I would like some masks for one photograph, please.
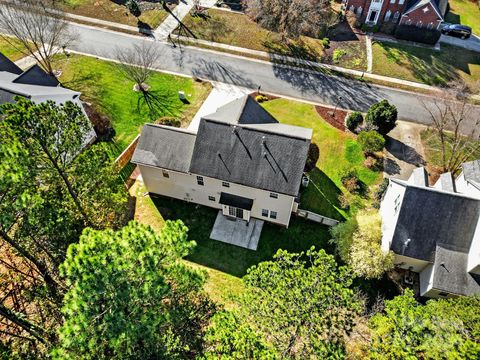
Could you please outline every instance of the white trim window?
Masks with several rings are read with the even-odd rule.
[[[427,26],[428,29],[433,29],[434,27],[434,26],[433,22],[430,22]]]
[[[388,10],[385,15],[384,20],[386,22],[388,22],[390,20],[391,16],[391,12],[392,11]]]
[[[405,0],[399,0],[399,4],[401,5],[404,4]]]
[[[396,0],[390,0],[391,5],[392,4],[395,4]]]
[[[262,213],[261,213],[263,217],[268,217],[269,215],[269,210],[265,209],[262,209]]]
[[[399,15],[400,17],[400,13],[401,12],[397,11],[394,13],[393,20],[391,21],[395,22],[398,21]]]
[[[423,22],[422,21],[418,21],[416,24],[416,27],[421,28],[423,27]]]

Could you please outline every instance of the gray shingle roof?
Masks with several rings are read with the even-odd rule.
[[[428,188],[423,188],[407,185],[392,242],[391,249],[398,254],[427,261],[433,262],[435,258],[435,252],[437,245],[447,246],[454,251],[468,252],[472,241],[480,213],[480,201],[456,194],[439,191]]]
[[[226,123],[202,119],[200,123],[190,168],[190,172],[248,186],[296,196],[298,193],[309,146],[311,140],[292,137],[284,134],[280,134],[239,126],[235,127]]]
[[[221,192],[221,195],[219,201],[220,204],[225,205],[231,206],[239,208],[250,211],[252,209],[253,203],[253,199],[251,199],[223,192]]]
[[[16,74],[20,74],[24,71],[20,68],[13,62],[0,52],[0,72],[4,71],[7,72]]]
[[[436,247],[434,267],[434,274],[432,282],[432,287],[438,290],[459,295],[469,296],[480,293],[480,276],[468,273],[466,268],[469,254],[449,249],[448,245],[445,247],[440,245]]]
[[[34,65],[28,69],[16,78],[13,82],[19,84],[34,85],[52,87],[57,87],[59,84],[58,80],[53,76],[48,74],[42,69],[38,65]]]
[[[172,127],[148,124],[143,127],[139,142],[132,158],[133,163],[155,166],[171,170],[182,172],[189,172],[190,161],[194,147],[196,134]]]

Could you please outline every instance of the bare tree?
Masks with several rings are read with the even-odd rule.
[[[427,111],[430,116],[431,122],[431,129],[437,138],[440,145],[441,159],[443,171],[447,171],[455,173],[459,170],[462,164],[470,159],[480,152],[480,117],[478,112],[473,105],[468,102],[469,94],[466,87],[462,84],[453,84],[455,85],[445,90],[433,100],[427,103],[423,100],[423,106]]]
[[[63,12],[53,9],[55,3],[48,0],[24,0],[21,2],[11,2],[7,4],[2,4],[0,8],[0,27],[14,38],[0,34],[0,37],[23,54],[32,56],[44,70],[53,75],[52,58],[60,51],[71,44],[75,38],[75,34],[69,29],[68,23],[64,21]]]
[[[130,81],[134,82],[134,90],[140,94],[137,105],[137,110],[140,111],[142,105],[146,105],[150,113],[152,120],[156,119],[163,112],[168,109],[168,103],[165,98],[149,85],[148,82],[154,72],[153,68],[161,55],[154,43],[143,42],[140,44],[135,44],[130,48],[117,48],[115,55],[117,62],[113,64],[117,71]]]
[[[293,0],[289,1],[281,0],[245,0],[247,15],[262,26],[270,30],[278,32],[285,36],[293,38],[297,38],[302,35],[306,35],[316,37],[324,36],[327,32],[329,28],[336,24],[339,20],[339,16],[331,7],[331,2],[328,0]]]

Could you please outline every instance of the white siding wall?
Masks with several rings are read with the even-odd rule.
[[[397,267],[399,267],[403,269],[411,269],[411,271],[419,273],[427,267],[430,263],[427,261],[416,259],[401,255],[395,254],[394,263]]]
[[[140,170],[145,184],[149,192],[170,197],[200,204],[219,209],[223,209],[219,203],[220,193],[224,192],[252,199],[254,200],[250,216],[256,218],[272,222],[281,225],[288,226],[294,202],[294,197],[286,195],[279,194],[277,199],[270,197],[270,191],[263,190],[232,183],[230,183],[230,187],[223,187],[221,180],[210,178],[203,175],[204,186],[198,185],[196,175],[177,172],[169,171],[169,178],[163,177],[163,169],[139,165]],[[277,211],[277,219],[267,218],[262,216],[262,209],[266,209],[270,211]],[[209,196],[215,197],[215,201],[209,200]]]
[[[480,220],[479,218],[476,228],[472,242],[469,252],[468,259],[467,270],[472,273],[479,274],[480,276]]]
[[[463,172],[455,179],[457,193],[458,192],[464,194],[468,196],[476,198],[480,198],[480,190],[466,181]]]
[[[423,296],[432,289],[433,279],[434,269],[433,264],[429,264],[424,270],[420,272],[420,295]]]
[[[393,236],[398,218],[398,216],[405,191],[405,187],[391,181],[386,192],[383,200],[380,207],[380,214],[382,218],[382,250],[385,252],[389,252]]]

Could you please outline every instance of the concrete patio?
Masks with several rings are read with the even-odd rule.
[[[257,248],[264,222],[264,221],[252,218],[248,223],[244,220],[226,217],[220,210],[217,215],[216,220],[210,235],[210,239],[234,245],[252,250],[256,250]]]

